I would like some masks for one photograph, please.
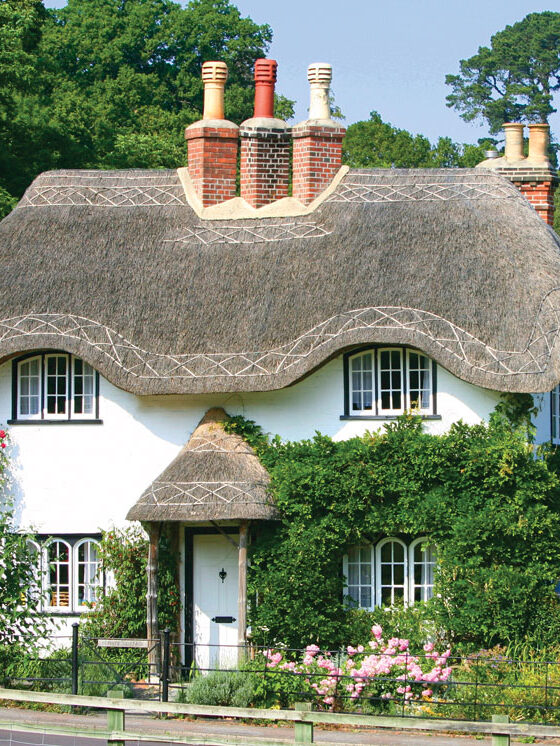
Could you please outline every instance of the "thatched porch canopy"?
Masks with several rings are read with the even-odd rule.
[[[127,519],[153,522],[164,521],[203,522],[222,520],[270,520],[278,518],[278,513],[268,492],[270,478],[251,447],[238,435],[226,433],[222,425],[228,416],[223,409],[215,408],[207,412],[180,453],[153,483],[145,491],[127,515]]]
[[[480,169],[388,170],[351,170],[316,210],[303,216],[204,220],[189,206],[177,171],[59,171],[42,174],[31,185],[17,207],[0,225],[0,359],[39,347],[63,349],[83,357],[117,386],[138,394],[273,390],[293,383],[342,350],[369,342],[417,346],[463,380],[500,391],[549,391],[560,379],[560,253],[558,239],[511,182],[501,175]]]

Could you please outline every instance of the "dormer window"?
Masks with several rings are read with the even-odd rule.
[[[417,350],[399,347],[377,347],[346,356],[346,416],[394,417],[408,410],[415,411],[422,415],[435,415],[435,365],[431,359]]]
[[[14,374],[15,380],[13,410],[13,422],[29,421],[98,421],[98,398],[99,378],[97,373],[90,364],[73,355],[59,352],[46,352],[23,357],[14,362]]]

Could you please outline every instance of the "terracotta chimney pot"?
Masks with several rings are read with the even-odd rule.
[[[255,91],[254,118],[274,118],[274,89],[277,77],[277,61],[268,59],[259,59],[255,61],[254,71]]]

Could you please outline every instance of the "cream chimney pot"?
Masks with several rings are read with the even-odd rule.
[[[505,157],[508,162],[516,162],[524,159],[524,148],[523,133],[524,125],[521,123],[505,123],[503,127],[505,134]]]
[[[529,151],[528,160],[533,163],[537,163],[549,165],[548,153],[549,139],[549,125],[545,123],[537,123],[535,124],[529,124]]]
[[[313,63],[308,68],[308,80],[311,87],[310,96],[309,119],[331,120],[329,100],[329,95],[330,85],[332,78],[332,66],[327,63]]]
[[[204,85],[204,97],[203,120],[222,120],[225,118],[224,111],[224,91],[225,85],[228,75],[228,71],[226,63],[219,61],[208,61],[203,64],[202,69],[202,78]]]

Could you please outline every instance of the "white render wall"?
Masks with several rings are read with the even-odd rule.
[[[240,414],[257,422],[267,432],[289,439],[311,438],[316,430],[340,440],[382,427],[383,421],[339,419],[344,411],[343,358],[339,356],[302,381],[286,389],[267,393],[138,397],[120,390],[101,377],[99,410],[103,425],[34,424],[9,426],[13,470],[12,491],[16,499],[18,521],[21,527],[48,534],[86,534],[124,523],[126,513],[143,491],[176,455],[206,411],[213,406],[223,406],[230,415]],[[425,421],[427,432],[442,433],[457,419],[473,424],[486,419],[499,399],[499,394],[464,383],[438,366],[437,383],[437,409],[442,419]],[[0,427],[11,417],[11,361],[0,366]]]

